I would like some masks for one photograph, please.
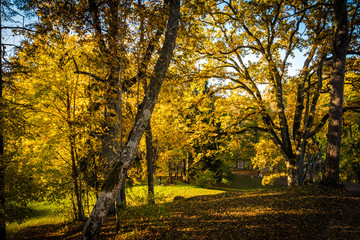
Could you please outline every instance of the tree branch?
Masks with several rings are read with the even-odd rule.
[[[311,138],[319,132],[326,123],[329,117],[329,115],[327,112],[322,118],[320,122],[315,128],[314,130],[309,133],[308,138]],[[344,107],[343,110],[343,114],[349,110],[355,112],[360,112],[360,107],[356,107],[358,106],[354,107]]]

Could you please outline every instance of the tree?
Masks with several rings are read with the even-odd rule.
[[[324,181],[325,185],[336,186],[339,184],[339,166],[340,158],[341,136],[341,130],[343,110],[343,104],[344,84],[346,57],[349,42],[348,31],[348,25],[347,0],[336,0],[333,6],[335,17],[335,32],[334,36],[332,58],[333,58],[331,79],[330,84],[331,89],[330,96],[329,119],[327,139],[327,144]]]
[[[27,114],[28,122],[32,127],[31,131],[39,135],[48,136],[39,138],[33,137],[27,141],[35,140],[36,144],[51,147],[56,155],[50,160],[55,166],[58,161],[63,162],[62,166],[63,176],[61,179],[65,182],[70,178],[72,187],[70,196],[74,203],[75,215],[77,220],[84,220],[84,213],[82,195],[82,174],[85,173],[85,167],[89,168],[90,163],[85,163],[84,159],[90,150],[88,145],[91,141],[90,136],[86,132],[89,128],[85,120],[88,114],[89,99],[86,90],[88,86],[88,77],[79,75],[75,73],[77,68],[86,66],[85,62],[78,61],[81,55],[85,53],[88,49],[87,45],[79,46],[77,37],[64,34],[59,38],[50,38],[46,36],[38,35],[22,45],[12,59],[12,63],[16,66],[12,73],[17,80],[14,85],[21,96],[15,98],[24,105],[31,106],[31,113]],[[80,144],[86,137],[85,146],[80,146]],[[41,158],[46,158],[46,157],[36,154]],[[95,177],[99,174],[95,172]]]
[[[255,146],[256,152],[256,156],[253,158],[251,160],[253,164],[254,168],[259,169],[269,168],[270,169],[274,169],[283,163],[283,158],[281,154],[272,141],[267,140],[269,139],[260,138],[260,140]]]
[[[180,1],[176,0],[171,0],[169,4],[169,17],[164,42],[157,62],[155,66],[153,75],[151,76],[149,85],[147,91],[138,111],[135,122],[123,150],[120,155],[116,160],[116,163],[105,181],[102,192],[83,230],[81,239],[94,239],[98,234],[104,219],[110,207],[124,182],[126,174],[132,162],[135,158],[138,145],[150,118],[155,105],[168,67],[170,63],[171,58],[175,45],[180,15]]]
[[[339,165],[339,177],[341,182],[353,182],[357,177],[357,181],[360,181],[360,176],[355,176],[360,173],[360,138],[359,136],[360,132],[359,109],[356,113],[353,112],[345,113],[343,117],[342,135],[341,146],[341,157]],[[360,102],[359,94],[360,86],[360,76],[359,78],[360,69],[359,58],[355,57],[347,58],[346,70],[345,70],[346,85],[344,85],[344,102],[346,102],[346,105],[359,106]]]
[[[0,183],[0,236],[2,239],[6,239],[6,235],[5,206],[5,166],[3,158],[4,154],[4,144],[3,133],[4,132],[0,131]],[[1,50],[0,57],[0,102],[1,112],[3,108],[2,106],[3,104],[3,80],[2,67],[3,49],[1,44],[2,40],[2,30],[1,26],[0,26],[0,46]],[[2,113],[0,117],[0,121],[2,124]],[[2,11],[0,10],[0,14],[0,18],[2,19],[1,15]],[[0,9],[3,7],[1,6],[0,5]],[[1,25],[1,21],[0,19],[0,25]]]
[[[306,146],[313,136],[319,132],[326,123],[327,116],[323,109],[319,107],[319,102],[326,97],[326,75],[328,68],[328,56],[331,50],[329,34],[332,30],[332,19],[327,19],[331,4],[326,3],[320,4],[304,2],[282,1],[216,1],[216,4],[206,4],[198,7],[209,15],[203,15],[199,23],[206,27],[208,39],[199,49],[199,53],[208,59],[208,67],[202,70],[208,72],[209,77],[223,82],[223,88],[236,93],[249,103],[239,108],[240,112],[232,122],[232,131],[240,133],[246,130],[255,130],[268,134],[283,156],[287,167],[289,185],[302,184],[304,175],[304,165],[306,154]],[[302,51],[306,51],[301,70],[294,75],[289,73],[290,69],[291,58]]]
[[[8,44],[3,42],[3,29],[16,30],[20,29],[25,30],[25,26],[10,26],[12,25],[3,26],[4,22],[8,23],[14,22],[14,16],[19,15],[25,17],[15,10],[20,9],[24,9],[24,5],[26,4],[27,0],[23,0],[15,2],[8,0],[1,0],[0,3],[0,121],[2,128],[0,131],[0,239],[6,239],[6,207],[5,190],[6,186],[5,179],[7,164],[5,149],[5,142],[4,129],[5,123],[4,115],[6,110],[5,107],[5,100],[3,94],[4,85],[3,62],[5,58],[5,46],[9,45],[12,46],[12,44]]]
[[[147,170],[148,190],[148,203],[152,204],[155,203],[154,194],[154,167],[153,165],[155,157],[155,153],[154,150],[152,132],[150,122],[149,123],[146,130],[146,154]]]

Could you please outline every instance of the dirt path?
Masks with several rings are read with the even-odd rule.
[[[344,183],[344,186],[347,191],[352,192],[360,192],[360,183]]]

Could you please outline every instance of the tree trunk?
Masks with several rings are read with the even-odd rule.
[[[5,168],[6,170],[4,155],[4,142],[2,128],[0,131],[0,239],[6,239],[6,225],[5,204]],[[1,43],[2,45],[2,25],[1,16],[0,18],[0,113],[3,111],[3,86],[2,63],[3,49]],[[3,114],[0,114],[0,122],[1,124],[3,120],[2,118]],[[0,9],[0,16],[1,14],[1,7]],[[1,0],[0,3],[2,2]]]
[[[187,160],[185,159],[184,158],[183,162],[182,175],[181,173],[182,177],[182,181],[184,182],[188,182],[186,180],[186,166]]]
[[[77,219],[77,212],[74,200],[73,194],[71,194],[71,201],[73,210],[74,218],[75,219]]]
[[[126,205],[126,191],[125,184],[123,184],[120,191],[119,195],[120,195],[121,204],[124,208]]]
[[[172,56],[175,45],[180,16],[180,0],[170,0],[169,7],[169,17],[163,45],[159,58],[155,66],[153,75],[151,76],[149,85],[142,103],[139,107],[135,122],[124,147],[111,171],[103,185],[103,189],[97,202],[89,218],[86,223],[82,232],[81,239],[96,239],[104,220],[111,205],[114,201],[116,196],[124,183],[125,177],[132,163],[136,156],[138,146],[142,136],[148,124],[155,105]]]
[[[186,182],[186,183],[190,183],[190,168],[192,164],[192,159],[191,152],[190,154],[187,150],[186,164],[186,168],[185,166],[186,170],[185,169],[186,173],[185,176]]]
[[[69,137],[70,143],[70,150],[72,165],[72,174],[74,189],[74,191],[76,199],[76,203],[77,207],[76,212],[76,220],[83,221],[84,219],[84,213],[81,198],[81,192],[79,188],[78,181],[79,176],[78,171],[76,164],[75,149],[75,137],[76,136],[72,135]]]
[[[347,5],[347,0],[336,0],[334,4],[336,26],[335,35],[333,46],[333,67],[330,85],[331,89],[330,96],[329,121],[328,128],[326,158],[325,165],[324,184],[331,186],[338,186],[339,182],[339,166],[340,156],[341,134],[342,117],[343,107],[343,101],[344,83],[345,71],[346,53],[348,45],[348,28]]]
[[[116,214],[116,216],[119,210],[120,209],[126,207],[126,192],[125,181],[124,179],[124,183],[121,188],[119,193],[116,197],[116,202],[115,206]],[[125,178],[126,180],[126,175]]]
[[[178,163],[176,163],[175,168],[175,174],[174,178],[175,184],[178,178]]]
[[[6,224],[5,205],[5,165],[3,157],[4,155],[4,151],[3,138],[0,132],[0,161],[1,159],[0,166],[0,239],[6,239]]]
[[[154,171],[153,170],[154,154],[152,142],[152,135],[150,121],[146,129],[146,145],[147,153],[146,158],[147,162],[148,182],[148,202],[149,204],[153,204],[155,203],[154,194],[154,179],[153,175]]]
[[[306,141],[307,136],[302,136],[300,143],[300,146],[298,147],[297,156],[296,155],[297,161],[297,171],[298,177],[297,175],[298,180],[298,184],[299,186],[303,185],[304,180],[304,163],[306,146],[307,140]]]
[[[77,208],[76,215],[77,217],[74,219],[81,221],[85,220],[84,219],[84,213],[81,198],[81,189],[79,189],[78,179],[79,177],[79,171],[76,162],[77,162],[76,153],[76,134],[75,127],[73,119],[77,118],[76,117],[74,112],[76,108],[75,101],[72,104],[69,89],[67,89],[66,95],[67,119],[66,119],[69,129],[69,134],[68,138],[70,147],[70,156],[71,160],[72,172],[71,176],[73,181],[74,192],[76,199],[76,204]],[[71,106],[73,106],[73,111],[71,107]],[[75,100],[75,95],[74,98]]]
[[[304,156],[302,155],[303,156],[299,156],[297,163],[297,172],[298,186],[299,186],[303,185],[304,179]]]
[[[298,176],[297,167],[295,163],[286,162],[287,173],[288,179],[287,178],[288,186],[290,187],[299,185],[298,184]]]
[[[118,233],[120,229],[120,215],[119,217],[120,210],[121,208],[125,208],[126,206],[126,194],[125,183],[126,175],[124,181],[124,182],[121,187],[120,192],[116,197],[115,216],[116,214],[116,232]]]
[[[168,165],[168,180],[169,178],[168,182],[171,183],[172,183],[172,171],[171,164],[172,166],[171,161]]]

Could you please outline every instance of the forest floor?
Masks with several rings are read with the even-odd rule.
[[[360,239],[360,192],[347,192],[344,188],[336,189],[329,189],[317,186],[308,186],[288,188],[278,185],[266,187],[261,187],[260,180],[250,174],[243,173],[235,174],[235,180],[230,186],[224,185],[217,186],[222,192],[212,195],[188,197],[180,200],[161,204],[127,207],[120,215],[120,226],[119,233],[116,233],[116,222],[115,217],[109,215],[104,224],[99,239],[235,239]],[[11,239],[78,239],[84,223],[70,223],[40,225],[26,228],[13,235]],[[181,191],[177,194],[181,197]]]

